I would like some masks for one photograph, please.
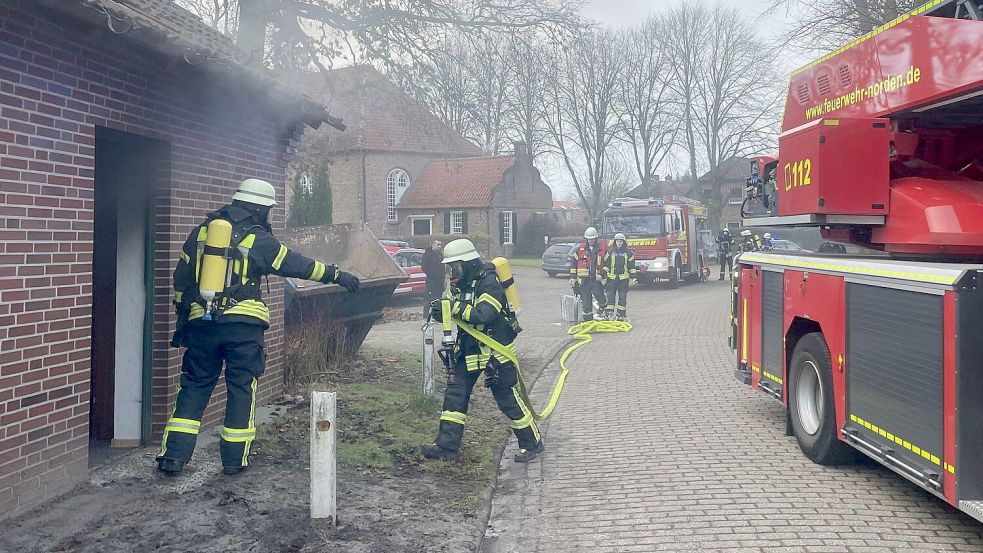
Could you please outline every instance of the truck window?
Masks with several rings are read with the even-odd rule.
[[[666,233],[665,219],[662,214],[653,214],[651,215],[611,215],[605,216],[603,223],[603,231],[606,236],[610,236],[617,233],[623,233],[629,236],[641,236],[662,235]]]

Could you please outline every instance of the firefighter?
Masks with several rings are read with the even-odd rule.
[[[734,244],[733,238],[727,228],[722,228],[716,240],[718,247],[718,262],[720,266],[720,271],[719,280],[724,281],[725,269],[729,275],[733,268],[732,248]]]
[[[621,233],[617,233],[614,238],[613,247],[607,251],[603,259],[602,275],[607,282],[607,319],[622,321],[627,320],[627,295],[630,284],[637,276],[637,269],[635,265],[635,252],[628,247],[625,235]]]
[[[741,252],[750,252],[757,251],[756,242],[756,236],[753,236],[750,230],[745,229],[741,231],[741,241],[739,244]]]
[[[489,387],[501,411],[509,418],[520,449],[513,461],[520,463],[529,462],[545,449],[531,407],[522,401],[518,381],[518,367],[504,356],[485,344],[463,329],[459,328],[453,349],[437,439],[433,444],[423,448],[424,456],[431,459],[452,459],[458,456],[467,416],[470,396],[479,376],[484,373],[484,385]],[[519,329],[515,315],[511,310],[493,264],[482,262],[472,242],[466,239],[457,239],[445,245],[443,263],[451,267],[450,308],[452,316],[468,324],[475,330],[514,353],[516,336]],[[432,319],[443,320],[438,301],[432,307]]]
[[[166,424],[157,460],[158,470],[166,475],[179,475],[193,454],[202,415],[225,363],[227,402],[220,446],[223,472],[228,475],[238,474],[247,468],[250,446],[256,435],[254,418],[257,384],[265,366],[264,333],[269,326],[269,311],[261,296],[260,278],[269,274],[339,284],[350,292],[358,291],[359,279],[331,265],[310,259],[288,249],[273,236],[269,222],[269,212],[276,204],[274,187],[266,181],[250,178],[242,181],[230,204],[208,215],[205,222],[195,228],[184,243],[173,277],[178,324],[171,345],[185,348],[180,385],[174,410]],[[224,244],[214,244],[224,229]],[[212,283],[218,281],[223,289],[216,291]],[[222,268],[213,269],[216,259]]]
[[[581,303],[584,320],[603,320],[603,314],[607,306],[603,281],[603,275],[601,270],[603,257],[596,227],[588,227],[584,234],[584,242],[579,246],[576,267],[571,268],[571,278],[570,282],[575,295],[579,295]],[[593,313],[593,301],[596,297],[598,304],[598,313]]]
[[[772,236],[770,232],[767,232],[763,235],[760,246],[762,251],[773,251]]]

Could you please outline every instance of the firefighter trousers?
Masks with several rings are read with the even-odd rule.
[[[613,312],[618,316],[625,317],[627,310],[627,297],[630,284],[630,279],[610,279],[607,285],[608,296],[607,301],[607,309],[609,313]]]
[[[480,375],[485,370],[468,371],[463,360],[454,364],[452,379],[449,379],[445,393],[436,444],[442,448],[455,451],[459,450],[465,427],[471,393]],[[531,406],[525,404],[521,398],[518,386],[518,375],[516,366],[510,362],[505,362],[497,367],[497,379],[489,386],[500,411],[510,419],[513,432],[521,449],[533,449],[540,441],[540,434],[534,418]]]
[[[593,312],[593,299],[596,298],[599,310],[603,311],[607,306],[607,301],[605,295],[604,285],[595,279],[587,278],[582,281],[580,287],[580,291],[582,310],[585,320],[591,319]]]
[[[718,261],[720,265],[720,278],[723,279],[725,275],[725,270],[728,275],[732,272],[733,266],[733,257],[728,253],[722,252],[718,254]]]
[[[266,358],[263,343],[264,327],[245,323],[202,322],[194,323],[187,336],[187,349],[183,357],[182,372],[175,408],[165,427],[158,459],[174,459],[188,463],[194,450],[202,416],[221,373],[224,361],[227,399],[220,449],[223,466],[230,467],[246,466],[251,443],[255,438],[255,407],[257,383],[264,370]]]

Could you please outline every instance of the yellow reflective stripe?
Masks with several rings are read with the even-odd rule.
[[[308,279],[314,281],[319,281],[323,278],[326,268],[324,264],[318,261],[314,261],[314,267]]]
[[[250,428],[255,428],[255,415],[256,395],[258,380],[253,377],[251,385],[251,390],[252,394],[249,419],[248,423]],[[251,445],[251,440],[246,442],[244,449],[242,460],[242,466],[248,466],[248,457]]]
[[[503,306],[498,300],[491,295],[487,293],[483,293],[480,297],[479,295],[478,303],[484,302],[488,303],[498,311],[501,311]]]
[[[880,436],[884,437],[918,456],[920,456],[938,466],[943,466],[942,459],[926,450],[917,446],[877,425],[856,415],[851,413],[850,420],[855,423]],[[954,474],[955,467],[945,462],[945,469],[949,472]]]
[[[255,427],[252,427],[244,429],[236,429],[225,427],[223,426],[221,438],[228,442],[242,443],[254,440],[257,433]]]
[[[748,358],[748,313],[748,299],[744,297],[743,304],[741,324],[742,332],[742,344],[741,353],[742,361],[747,362]]]
[[[526,406],[517,384],[511,388],[514,397],[524,416],[520,421],[525,421],[528,417],[529,421],[525,426],[519,427],[513,426],[513,428],[520,429],[529,426],[531,429],[538,444],[540,440],[540,433],[537,426],[532,420],[534,416],[530,408]],[[519,424],[517,422],[513,424]]]
[[[241,240],[238,247],[244,248],[251,249],[253,246],[257,235],[251,233]]]
[[[461,315],[464,320],[470,320],[472,311],[472,306],[467,304],[464,308],[463,312]]]
[[[175,301],[180,304],[183,298],[183,292],[181,291],[175,291]]]
[[[440,419],[442,421],[446,421],[462,425],[466,424],[467,415],[464,413],[452,411],[442,411]]]
[[[199,432],[200,422],[195,420],[172,417],[167,423],[165,427],[165,431],[170,431],[197,435]]]
[[[900,271],[888,269],[878,269],[867,267],[854,267],[850,266],[801,260],[792,261],[772,258],[768,256],[757,254],[743,254],[740,258],[740,262],[753,262],[797,268],[805,268],[873,276],[880,276],[907,280],[945,284],[950,285],[955,283],[956,277],[941,275],[935,275],[910,271]]]
[[[289,251],[286,246],[281,245],[278,253],[272,264],[273,269],[278,270],[280,269],[282,264],[285,257]]]
[[[237,305],[223,312],[224,315],[236,315],[249,316],[260,319],[264,322],[269,323],[270,319],[268,310],[241,306],[242,305]]]
[[[197,303],[192,303],[189,315],[189,320],[192,320],[200,318],[204,316],[204,307],[203,307]]]
[[[180,255],[181,262],[182,261],[186,263],[190,263],[190,257],[186,253],[182,251]]]

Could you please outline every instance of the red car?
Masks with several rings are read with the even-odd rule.
[[[399,284],[394,291],[394,295],[421,295],[425,294],[426,288],[426,275],[422,269],[422,258],[424,251],[420,249],[410,248],[402,248],[390,253],[393,258],[409,279]]]

